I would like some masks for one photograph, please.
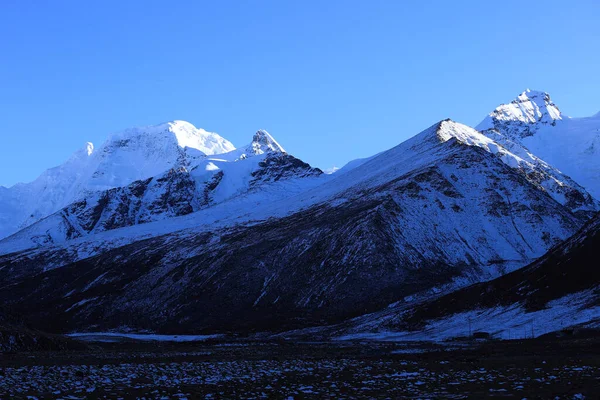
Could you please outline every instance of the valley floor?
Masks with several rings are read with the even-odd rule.
[[[572,339],[545,339],[445,345],[421,343],[410,344],[361,342],[323,343],[218,343],[148,343],[130,342],[93,344],[85,351],[0,354],[0,398],[55,398],[72,399],[95,398],[294,398],[451,398],[546,398],[573,399],[596,398],[600,392],[600,338]]]

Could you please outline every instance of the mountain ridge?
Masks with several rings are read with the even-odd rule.
[[[83,148],[76,150],[70,158],[61,165],[48,169],[32,182],[16,184],[0,192],[0,238],[5,237],[36,222],[70,204],[94,193],[128,185],[135,181],[151,178],[172,169],[186,168],[191,163],[208,155],[218,154],[234,151],[235,147],[230,142],[216,134],[197,128],[185,121],[176,120],[156,125],[131,128],[110,134],[101,146],[95,146],[88,141]]]
[[[161,172],[117,187],[104,186],[0,241],[0,300],[35,325],[52,331],[126,329],[180,333],[229,331],[243,333],[265,330],[281,331],[340,323],[351,318],[371,318],[386,309],[404,316],[405,299],[430,293],[433,298],[480,282],[493,280],[527,265],[576,233],[600,208],[600,203],[574,180],[530,150],[531,140],[562,134],[573,120],[563,117],[547,93],[527,91],[511,104],[512,112],[492,113],[502,123],[482,132],[446,118],[400,144],[328,175],[289,154],[266,130],[256,131],[248,145],[211,156],[180,144],[187,140],[186,131],[165,150],[159,146],[144,157],[147,140],[171,134],[161,124],[147,132],[137,130],[109,139],[108,159],[127,165],[127,155],[142,151],[142,160],[169,159],[155,168]],[[106,150],[94,149],[90,155],[101,154]],[[77,157],[89,155],[86,147]]]
[[[312,183],[292,196],[248,208],[257,198],[251,193],[230,203],[167,220],[103,232],[90,239],[91,251],[79,240],[0,256],[0,287],[2,302],[55,331],[95,329],[151,329],[165,332],[176,327],[180,332],[282,330],[337,322],[381,309],[412,294],[446,285],[456,288],[495,277],[526,264],[575,232],[588,218],[556,200],[518,165],[502,159],[505,149],[490,149],[492,141],[473,129],[454,122],[442,121],[403,143],[346,172],[310,178]],[[129,239],[107,247],[106,234],[117,235],[128,232]],[[286,191],[293,185],[307,182],[303,179],[272,181]],[[235,203],[244,205],[226,221],[221,213]],[[230,163],[239,166],[265,154]],[[145,238],[131,232],[151,232]]]

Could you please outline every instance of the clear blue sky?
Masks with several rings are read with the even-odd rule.
[[[579,117],[600,112],[600,4],[599,0],[557,1],[342,1],[96,1],[0,1],[0,186],[33,179],[45,169],[61,163],[88,140],[100,145],[108,133],[137,125],[148,125],[175,119],[188,120],[198,127],[217,132],[239,146],[247,143],[256,129],[266,128],[289,152],[323,169],[392,147],[444,117],[474,126],[499,103],[509,100],[528,87],[548,91],[564,113]]]

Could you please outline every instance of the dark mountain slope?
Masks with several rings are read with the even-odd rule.
[[[519,304],[527,311],[537,311],[546,308],[549,302],[576,293],[589,290],[593,292],[590,296],[589,306],[600,305],[600,269],[599,265],[600,231],[600,214],[587,224],[573,237],[553,249],[537,261],[528,266],[488,282],[476,284],[440,298],[431,303],[417,307],[405,321],[412,324],[469,310]]]

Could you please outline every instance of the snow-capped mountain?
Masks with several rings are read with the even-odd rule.
[[[545,126],[556,126],[557,122],[563,120],[563,116],[559,109],[552,101],[548,93],[528,89],[510,103],[501,105],[489,114],[476,128],[482,131],[490,129],[495,129],[500,131],[510,139],[515,140],[519,140],[533,135],[541,128]]]
[[[95,192],[126,186],[132,182],[156,176],[170,169],[186,168],[192,161],[207,155],[218,154],[236,150],[232,144],[218,135],[195,127],[189,123],[182,121],[174,121],[159,125],[125,130],[111,135],[105,143],[96,148],[90,142],[74,153],[70,159],[60,166],[47,170],[33,182],[0,189],[0,238],[15,232]]]
[[[91,230],[75,239],[31,249],[22,240],[31,237],[27,230],[0,242],[0,301],[44,328],[55,331],[120,328],[185,331],[288,329],[339,321],[377,310],[413,294],[447,285],[455,287],[495,277],[528,263],[577,231],[599,206],[584,189],[555,170],[542,168],[467,126],[446,119],[394,148],[330,175],[324,175],[285,153],[260,131],[249,147],[201,159],[186,172],[194,181],[204,174],[219,169],[224,173],[211,197],[215,204],[184,215],[108,230]],[[219,188],[241,187],[226,182],[226,176],[245,184],[237,196],[216,196]],[[84,227],[92,219],[84,207],[75,213],[78,227]],[[50,224],[39,229],[46,232],[58,219],[45,219]],[[103,211],[112,216],[117,207],[109,206]],[[117,194],[108,204],[122,205]],[[133,186],[122,195],[131,199]],[[263,186],[252,191],[253,182]]]
[[[254,136],[251,145],[246,148],[246,152],[256,154],[263,154],[266,152],[276,152],[285,153],[285,151],[281,145],[265,130],[258,130]]]
[[[134,182],[128,185],[107,190],[98,190],[31,225],[6,239],[3,243],[11,243],[24,248],[54,244],[106,231],[185,215],[259,191],[266,195],[271,189],[271,197],[286,196],[296,191],[292,187],[281,188],[283,181],[288,181],[293,186],[298,179],[319,177],[322,172],[286,153],[268,132],[261,130],[254,135],[250,144],[239,149],[222,154],[187,159],[178,166],[152,177]]]
[[[552,101],[548,93],[536,91],[527,90],[510,103],[501,105],[489,114],[476,128],[495,141],[518,154],[532,154],[569,176],[584,187],[596,198],[600,198],[600,113],[588,118],[571,118],[562,114],[559,109]]]

